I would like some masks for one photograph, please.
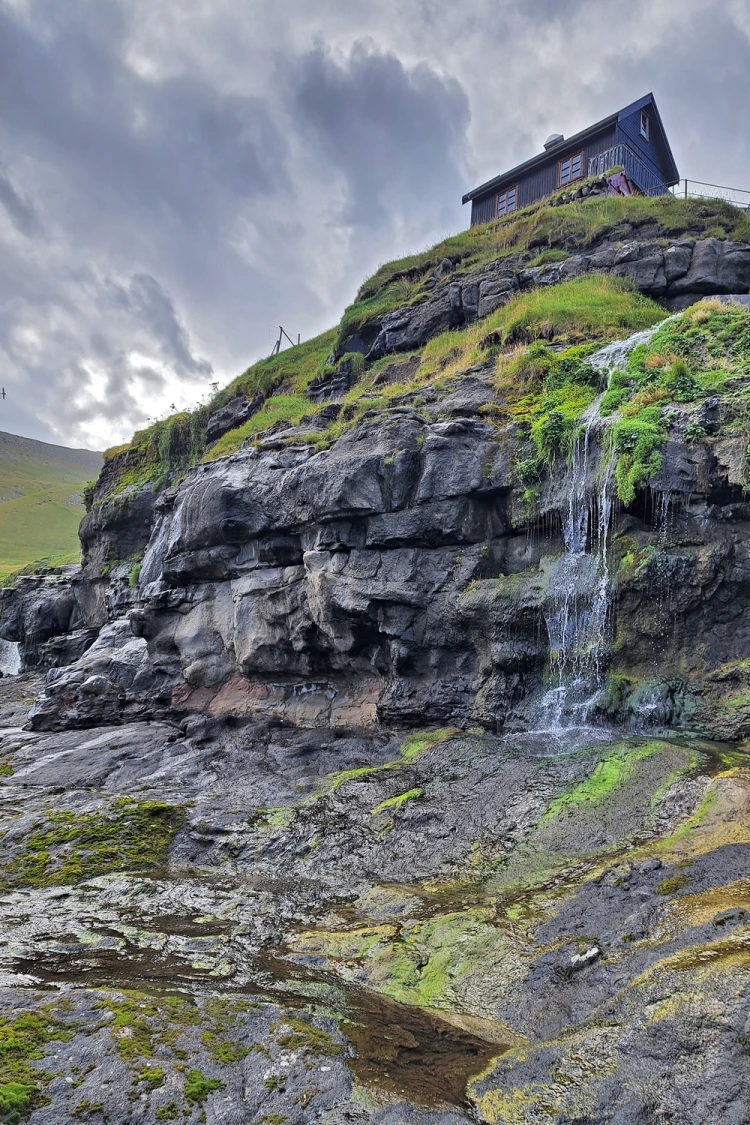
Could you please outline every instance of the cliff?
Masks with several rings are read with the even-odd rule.
[[[25,674],[3,681],[1,752],[8,807],[1,907],[9,1036],[33,1022],[35,1037],[6,1064],[0,1082],[28,1088],[10,1109],[50,1123],[106,1110],[111,1120],[170,1120],[183,1111],[212,1121],[456,1124],[460,1122],[742,1122],[750,1111],[750,1087],[741,1074],[746,1043],[750,771],[742,742],[750,733],[750,505],[750,223],[729,205],[662,199],[597,199],[529,210],[378,270],[332,332],[253,366],[198,413],[165,420],[108,455],[81,527],[82,568],[26,578],[2,593],[1,637],[19,646]],[[63,988],[43,1005],[33,988]]]

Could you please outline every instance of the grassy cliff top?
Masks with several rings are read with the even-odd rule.
[[[136,433],[129,444],[106,451],[107,468],[94,501],[152,479],[158,487],[190,464],[231,454],[244,442],[281,423],[295,424],[317,410],[304,393],[313,380],[332,371],[350,333],[402,306],[412,304],[426,296],[436,267],[448,257],[454,278],[489,262],[513,255],[526,266],[561,260],[574,251],[589,248],[604,239],[710,237],[750,242],[750,220],[743,212],[721,201],[682,200],[669,195],[657,198],[600,197],[553,208],[540,203],[509,217],[455,234],[424,251],[383,265],[363,285],[336,327],[312,339],[254,364],[195,412],[177,414]],[[664,315],[659,307],[616,278],[589,276],[563,285],[521,293],[500,310],[462,331],[438,335],[419,353],[417,370],[404,368],[404,380],[390,378],[388,386],[375,391],[378,370],[402,357],[387,357],[368,367],[359,355],[352,357],[358,374],[356,384],[345,398],[341,421],[330,425],[316,443],[326,445],[367,410],[388,404],[399,394],[489,358],[487,349],[507,350],[522,338],[527,343],[538,337],[564,343],[599,342],[653,324]],[[238,396],[249,398],[259,395],[267,401],[255,415],[208,446],[205,433],[210,415]]]

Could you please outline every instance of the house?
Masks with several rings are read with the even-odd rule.
[[[651,93],[568,139],[559,134],[552,134],[545,143],[543,152],[522,164],[490,180],[464,195],[462,203],[472,203],[471,226],[502,217],[567,187],[574,188],[578,182],[603,173],[614,167],[622,168],[631,184],[639,191],[650,196],[663,194],[679,181],[679,175],[654,98]]]

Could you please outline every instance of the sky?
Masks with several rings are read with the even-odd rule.
[[[279,326],[305,339],[335,324],[361,282],[382,262],[423,248],[469,224],[460,196],[478,183],[538,153],[550,132],[571,134],[653,90],[682,176],[750,189],[750,147],[746,139],[750,64],[750,0],[461,0],[121,0],[0,0],[0,384],[0,429],[66,445],[101,449],[126,440],[150,420],[196,404],[270,350]]]

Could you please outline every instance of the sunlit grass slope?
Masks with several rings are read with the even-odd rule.
[[[97,476],[102,464],[102,454],[86,450],[66,448],[0,432],[0,580],[31,563],[43,560],[59,563],[77,560],[79,553],[77,528],[84,511],[82,492],[84,485]]]

